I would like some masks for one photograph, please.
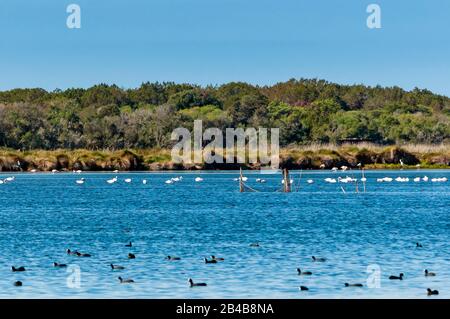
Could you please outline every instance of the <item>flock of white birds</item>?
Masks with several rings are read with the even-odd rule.
[[[349,176],[333,178],[329,177],[325,178],[324,182],[332,184],[339,183],[355,183],[359,181],[366,182],[367,178],[362,175],[362,177],[358,179],[354,177]],[[417,176],[411,179],[414,182],[428,182],[430,181],[434,183],[445,182],[449,180],[445,177],[430,178],[426,175],[424,176]],[[397,182],[401,183],[410,182],[410,177],[399,177],[394,178],[388,177],[377,178],[375,182],[384,183]],[[174,184],[182,181],[184,176],[176,176],[165,181],[165,184]],[[0,185],[12,182],[16,179],[13,176],[2,179],[0,177]],[[120,181],[117,175],[112,178],[105,181],[109,184],[114,184]],[[80,178],[75,181],[76,184],[81,185],[85,184],[86,180],[85,178]],[[126,178],[122,180],[126,183],[133,183],[133,178]],[[256,183],[266,183],[266,180],[261,178],[256,178]],[[201,177],[195,177],[194,182],[202,182],[205,180]],[[316,181],[312,179],[307,179],[306,184],[312,184]],[[81,174],[82,170],[74,170],[73,174]],[[249,177],[243,176],[241,181],[247,182]],[[148,183],[147,179],[140,180],[144,185]],[[330,171],[336,172],[340,169],[333,167]],[[342,165],[341,170],[345,171],[349,168]],[[235,181],[240,181],[241,177],[232,179]],[[58,173],[58,170],[52,170],[52,174]],[[290,183],[293,184],[294,180],[290,178]],[[31,173],[36,173],[36,171],[32,169]],[[285,180],[281,180],[282,185]],[[118,173],[117,169],[114,173]]]

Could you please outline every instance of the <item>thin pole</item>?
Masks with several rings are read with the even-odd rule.
[[[364,193],[366,192],[366,186],[365,179],[364,168],[361,168],[362,172],[363,183]]]
[[[243,176],[242,172],[242,168],[240,168],[240,175],[239,182],[240,188],[240,192],[244,192]]]

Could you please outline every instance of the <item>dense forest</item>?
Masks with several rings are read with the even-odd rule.
[[[282,146],[316,143],[336,143],[349,139],[370,141],[380,144],[425,143],[436,144],[450,141],[450,98],[419,89],[406,91],[398,87],[371,87],[360,85],[341,85],[321,80],[293,79],[273,86],[255,86],[244,83],[230,83],[219,86],[202,87],[190,84],[160,83],[144,83],[137,89],[124,89],[114,85],[100,84],[87,89],[75,88],[50,92],[42,89],[17,89],[0,92],[0,147],[25,150],[36,149],[87,149],[91,150],[106,149],[113,150],[131,148],[139,149],[158,147],[165,148],[171,145],[170,134],[175,127],[192,128],[194,119],[203,119],[203,128],[212,127],[224,128],[231,127],[279,127]]]

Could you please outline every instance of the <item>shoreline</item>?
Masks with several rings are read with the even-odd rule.
[[[88,172],[153,172],[188,171],[230,171],[242,169],[251,171],[258,170],[268,165],[248,163],[237,163],[237,157],[233,163],[221,163],[179,164],[171,162],[171,154],[169,149],[129,149],[112,151],[106,150],[97,151],[80,149],[74,150],[38,150],[22,151],[7,149],[0,149],[0,172],[51,172],[55,170],[65,172],[79,171]],[[301,147],[288,147],[280,150],[280,168],[287,168],[291,170],[329,170],[335,167],[347,166],[349,169],[360,170],[359,163],[367,170],[413,169],[450,169],[450,146],[422,146],[416,145],[396,146],[365,145],[312,145]],[[246,154],[238,151],[237,154]]]

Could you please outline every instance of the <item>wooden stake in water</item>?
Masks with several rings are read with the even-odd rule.
[[[243,176],[242,169],[241,167],[240,170],[240,175],[239,182],[240,188],[240,192],[244,192]]]
[[[362,172],[362,176],[363,184],[364,194],[366,191],[366,181],[364,172],[364,168],[362,168],[361,170]]]
[[[289,176],[289,171],[286,169],[283,170],[284,180],[284,192],[291,192],[291,188]]]

